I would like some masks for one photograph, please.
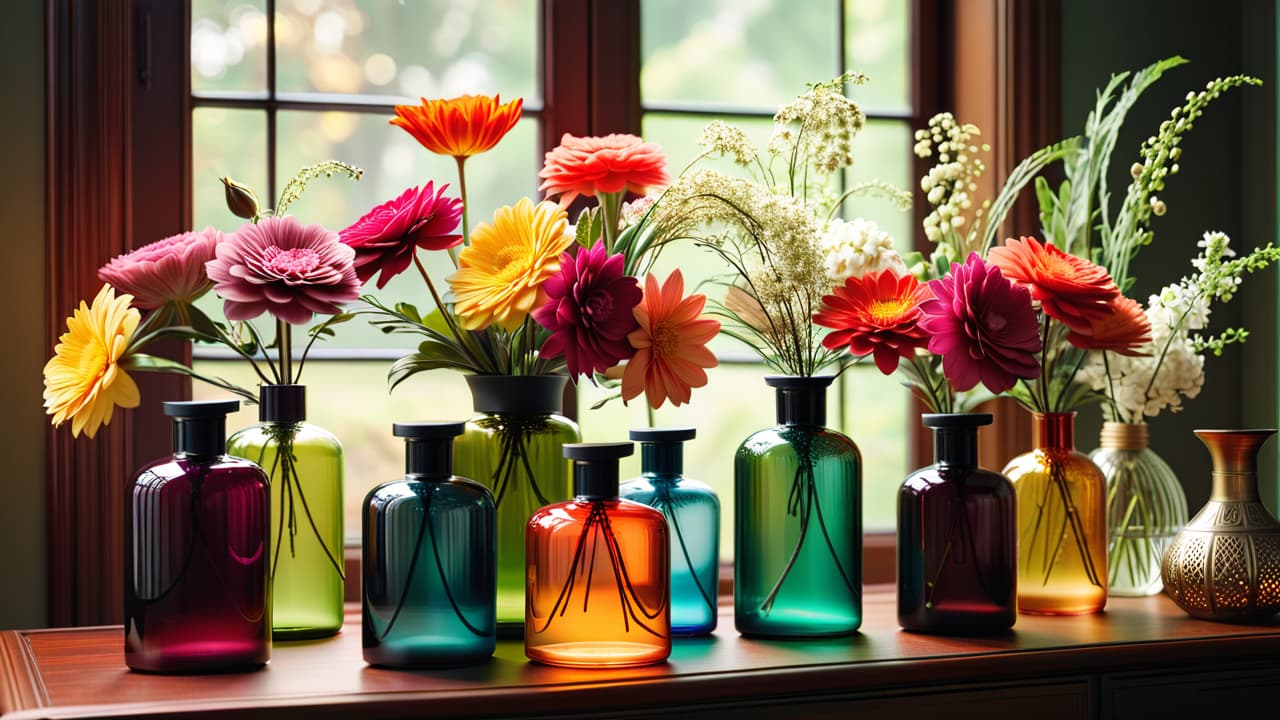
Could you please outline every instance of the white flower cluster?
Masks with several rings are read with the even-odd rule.
[[[620,212],[620,219],[623,230],[638,223],[656,202],[657,197],[653,195],[646,195],[632,201],[624,202],[621,207]]]
[[[938,161],[921,180],[921,188],[934,210],[924,219],[924,232],[930,241],[939,242],[952,232],[957,232],[966,222],[965,214],[972,206],[971,194],[977,190],[976,180],[985,170],[985,165],[976,153],[990,151],[989,145],[977,146],[972,140],[981,133],[975,125],[958,123],[951,113],[940,113],[931,118],[927,129],[916,130],[914,152],[918,157],[927,158],[936,155]]]
[[[848,221],[837,218],[829,221],[825,231],[819,239],[825,268],[833,286],[843,285],[846,279],[889,268],[899,276],[906,274],[907,269],[901,257],[893,246],[893,239],[874,222],[859,218]]]
[[[736,164],[743,166],[749,165],[757,156],[757,151],[744,132],[739,128],[725,123],[719,120],[712,120],[704,129],[703,134],[699,141],[700,145],[722,156],[731,157]]]
[[[819,172],[830,173],[853,164],[852,141],[865,125],[865,114],[856,102],[844,96],[843,87],[846,82],[861,84],[867,81],[864,75],[847,73],[829,82],[816,84],[793,101],[780,107],[774,118],[774,130],[767,147],[773,156],[790,156],[798,143],[802,154]]]

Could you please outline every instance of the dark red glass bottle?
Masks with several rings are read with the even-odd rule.
[[[998,473],[977,467],[977,430],[993,421],[990,413],[924,414],[923,423],[934,430],[934,464],[911,475],[900,490],[898,504],[898,615],[900,625],[906,630],[947,634],[973,634],[1005,630],[1016,622],[1017,544],[1016,500],[1011,482]]]
[[[267,476],[251,461],[225,455],[225,414],[238,408],[238,401],[164,402],[164,412],[174,418],[174,456],[148,464],[138,475],[129,496],[126,521],[125,594],[125,660],[135,670],[172,673],[221,671],[259,666],[270,660],[271,620],[268,586],[269,501]]]

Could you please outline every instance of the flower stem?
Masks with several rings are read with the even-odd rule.
[[[464,246],[469,246],[470,242],[467,194],[464,166],[466,160],[466,156],[455,156],[458,171],[460,200],[462,204],[462,217],[461,215],[463,242]],[[459,266],[457,250],[451,247],[448,251],[449,256],[455,268]]]
[[[280,379],[285,384],[291,384],[296,381],[293,376],[292,359],[292,345],[291,324],[281,319],[277,319],[277,347],[280,366]]]
[[[622,191],[610,193],[602,192],[597,195],[602,217],[602,234],[607,254],[612,254],[617,235],[618,221]]]

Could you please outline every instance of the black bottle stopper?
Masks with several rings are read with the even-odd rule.
[[[694,439],[696,432],[695,428],[649,428],[631,429],[630,440],[641,443],[641,459],[642,473],[673,476],[683,474],[683,448],[682,443]]]
[[[304,385],[296,384],[266,384],[259,387],[259,421],[292,424],[303,422],[306,418],[306,389]]]
[[[936,464],[949,465],[961,467],[977,467],[978,459],[977,431],[979,427],[989,425],[993,422],[993,415],[989,413],[938,413],[922,415],[922,424],[933,430],[934,440],[934,459]]]
[[[835,379],[833,376],[781,376],[774,375],[765,377],[766,384],[776,389],[776,413],[779,424],[790,425],[824,426],[826,421],[826,391]]]
[[[172,438],[174,453],[204,457],[216,457],[226,453],[226,415],[239,410],[240,400],[214,400],[210,401],[169,401],[162,404],[164,414],[173,418]]]
[[[415,478],[436,480],[450,478],[453,474],[452,456],[454,438],[464,432],[465,422],[419,422],[415,423],[393,423],[393,436],[406,438],[405,459],[406,475]]]
[[[563,445],[563,456],[574,461],[574,492],[576,496],[590,500],[600,500],[619,497],[619,459],[629,456],[634,452],[633,442],[618,442],[616,443],[580,443]]]

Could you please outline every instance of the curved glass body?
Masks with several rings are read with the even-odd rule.
[[[662,513],[667,520],[671,547],[670,565],[671,569],[671,633],[675,636],[696,636],[711,633],[716,628],[719,563],[720,503],[714,491],[706,484],[674,474],[648,473],[622,484],[619,497],[650,506]]]
[[[645,665],[665,661],[671,650],[668,592],[670,584],[670,549],[666,518],[651,507],[620,499],[586,500],[581,498],[540,509],[527,523],[528,588],[525,627],[526,655],[532,660],[548,664],[575,667],[619,667]]]
[[[342,564],[344,541],[343,510],[343,456],[340,441],[325,429],[306,423],[266,423],[239,430],[228,439],[228,454],[253,460],[267,471],[271,485],[271,568],[273,603],[273,636],[277,639],[302,639],[335,635],[343,624],[344,577]]]
[[[456,476],[446,480],[402,480],[379,485],[366,495],[363,517],[363,643],[365,660],[371,664],[391,666],[455,666],[483,662],[494,652],[496,639],[495,606],[495,516],[492,496],[479,484]]]
[[[1074,413],[1033,414],[1033,450],[1011,460],[1002,473],[1014,484],[1018,505],[1019,542],[1018,611],[1041,614],[1084,614],[1102,611],[1107,597],[1107,535],[1104,479],[1100,470],[1089,458],[1073,449]]]
[[[145,467],[135,480],[128,508],[125,565],[125,661],[132,669],[156,672],[208,672],[262,665],[270,659],[271,639],[268,570],[269,498],[267,480],[261,469],[249,462],[226,456],[199,462],[183,455]]]
[[[800,637],[840,635],[855,632],[861,624],[861,566],[862,544],[861,490],[861,456],[856,446],[846,435],[818,426],[792,424],[756,432],[744,441],[735,455],[735,624],[738,631],[747,636]]]
[[[497,524],[497,620],[500,628],[519,629],[525,618],[525,525],[539,508],[571,498],[571,464],[562,455],[562,445],[580,440],[577,424],[558,414],[518,414],[486,413],[468,420],[464,433],[454,441],[454,469],[457,474],[478,481],[492,492],[495,499]]]

